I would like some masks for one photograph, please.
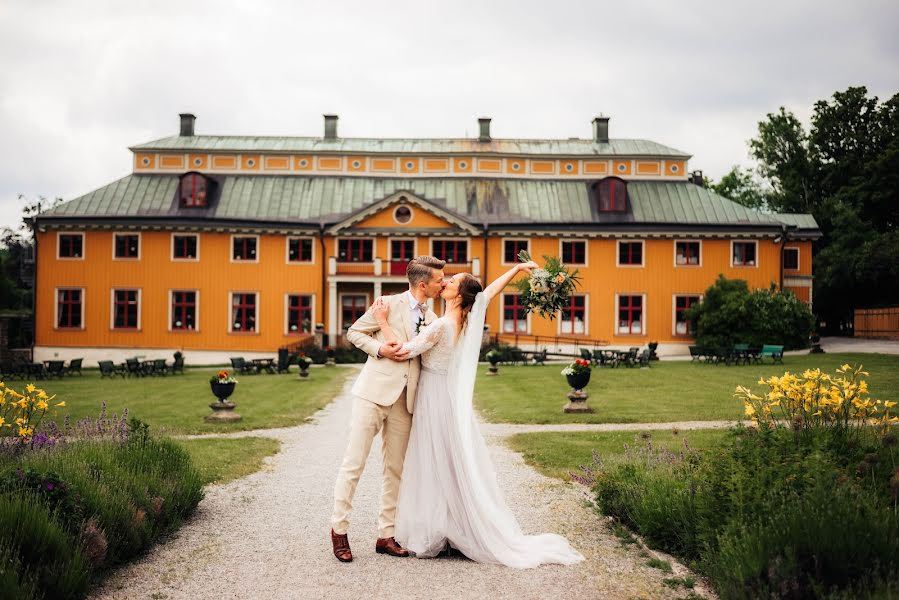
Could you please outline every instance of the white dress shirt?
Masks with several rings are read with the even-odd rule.
[[[408,289],[405,293],[410,306],[410,331],[412,338],[417,335],[416,329],[420,320],[424,319],[426,315],[426,311],[422,311],[416,298],[412,294]]]

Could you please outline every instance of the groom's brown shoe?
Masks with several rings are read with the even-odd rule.
[[[331,537],[334,555],[340,562],[352,562],[353,558],[350,548],[347,534],[336,534],[332,528],[331,533]]]
[[[396,557],[409,557],[409,552],[401,547],[392,536],[388,538],[378,538],[376,542],[376,553],[381,554],[387,554]]]

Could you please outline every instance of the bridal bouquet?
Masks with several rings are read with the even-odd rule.
[[[544,256],[545,264],[543,268],[534,269],[528,279],[519,281],[515,285],[521,292],[520,301],[528,312],[537,312],[543,317],[552,320],[561,309],[569,305],[570,298],[579,284],[578,270],[570,271],[562,264],[560,258]],[[523,262],[531,261],[530,255],[525,251],[521,251],[518,256],[519,260]]]

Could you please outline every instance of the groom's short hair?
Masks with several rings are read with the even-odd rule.
[[[407,277],[411,285],[415,285],[420,282],[428,282],[432,276],[431,271],[434,269],[443,269],[446,263],[444,261],[432,256],[420,256],[412,259],[407,266]]]

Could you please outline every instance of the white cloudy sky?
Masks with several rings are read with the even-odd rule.
[[[236,0],[125,2],[114,0],[0,0],[0,226],[16,224],[22,205],[17,195],[74,198],[130,172],[130,145],[177,133],[177,113],[190,110],[198,115],[197,133],[220,134],[321,135],[323,112],[340,114],[340,135],[366,137],[459,137],[475,134],[477,116],[491,116],[493,137],[589,137],[591,118],[601,112],[611,117],[611,137],[648,138],[694,154],[691,166],[718,179],[733,163],[749,164],[746,143],[765,114],[783,104],[807,121],[813,102],[852,85],[865,85],[883,99],[899,91],[899,4],[892,0],[635,1],[457,0],[453,2],[379,1]]]

